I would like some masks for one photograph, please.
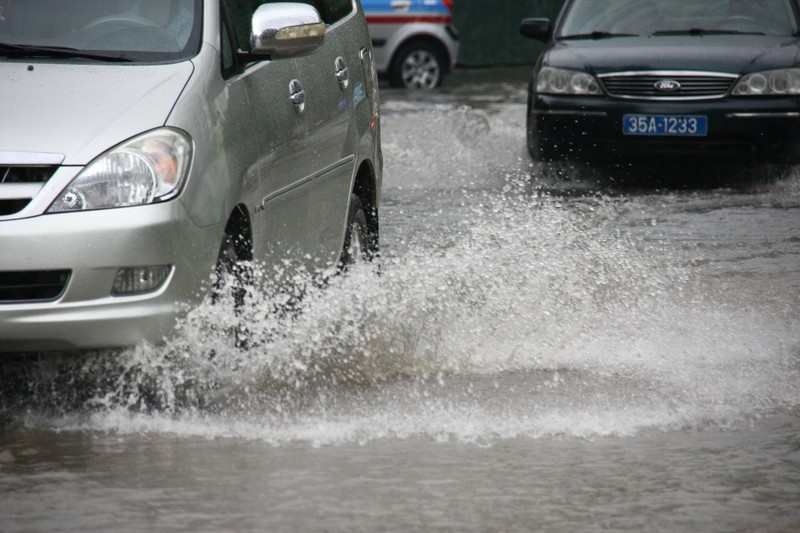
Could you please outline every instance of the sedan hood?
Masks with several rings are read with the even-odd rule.
[[[587,71],[598,74],[610,72],[652,70],[690,70],[720,72],[735,74],[795,66],[800,52],[800,40],[792,37],[758,36],[754,35],[716,35],[694,36],[683,35],[677,36],[626,37],[592,40],[562,40],[553,45],[544,59],[546,65]]]
[[[66,165],[84,165],[109,148],[137,134],[164,124],[177,99],[193,71],[191,62],[163,65],[113,65],[46,63],[0,62],[0,152],[29,152],[62,154]]]

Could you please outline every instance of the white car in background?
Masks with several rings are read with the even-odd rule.
[[[374,49],[376,65],[379,73],[387,77],[393,86],[417,90],[430,90],[440,85],[444,77],[456,63],[458,54],[458,34],[453,24],[452,0],[361,0]]]

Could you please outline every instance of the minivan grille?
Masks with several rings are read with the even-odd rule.
[[[643,73],[618,73],[601,75],[600,78],[609,95],[622,98],[667,99],[711,99],[724,97],[730,89],[737,76],[733,75],[706,73],[692,73],[647,72]],[[670,91],[660,90],[655,87],[660,82],[677,82],[680,88]]]
[[[30,203],[30,199],[0,199],[0,216],[11,215],[19,212],[23,209]]]
[[[18,166],[6,166],[0,165],[0,216],[12,215],[19,212],[29,204],[32,198],[30,194],[23,197],[19,197],[2,194],[4,184],[42,184],[47,182],[59,167],[53,166],[32,166],[28,167]],[[29,189],[30,191],[39,190],[35,187]]]
[[[30,271],[0,272],[0,303],[48,301],[57,299],[63,293],[70,276],[70,270],[53,270],[51,271]]]
[[[10,166],[4,166],[0,165],[0,183],[43,183],[48,181],[58,167],[55,166],[34,166],[30,167]]]

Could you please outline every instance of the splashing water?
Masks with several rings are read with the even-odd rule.
[[[367,265],[321,283],[314,274],[292,269],[295,283],[290,291],[274,284],[275,273],[255,268],[256,281],[239,312],[231,302],[207,303],[192,312],[165,345],[35,362],[31,378],[21,385],[13,415],[29,423],[131,432],[147,431],[251,437],[278,444],[297,440],[319,444],[419,436],[477,442],[512,437],[632,435],[645,430],[722,426],[800,406],[800,340],[797,333],[797,293],[774,294],[769,301],[753,302],[748,291],[709,275],[694,258],[698,251],[670,227],[687,208],[683,196],[621,198],[591,193],[567,201],[530,186],[530,166],[520,153],[521,105],[494,112],[439,104],[415,113],[396,103],[384,119],[386,167],[383,219],[385,251],[379,273]],[[436,142],[411,136],[417,115],[424,115],[439,137]],[[767,194],[797,199],[797,177],[771,185]],[[707,196],[690,199],[707,207]]]

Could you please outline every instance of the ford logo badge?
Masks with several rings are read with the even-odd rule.
[[[655,82],[654,87],[657,91],[662,92],[668,92],[670,93],[678,91],[681,87],[681,85],[678,81],[670,79],[663,79]]]

